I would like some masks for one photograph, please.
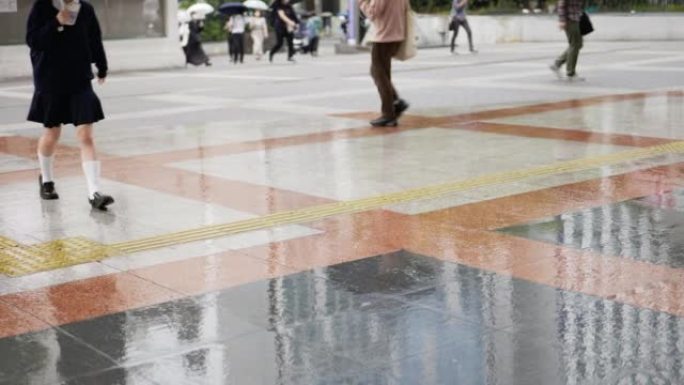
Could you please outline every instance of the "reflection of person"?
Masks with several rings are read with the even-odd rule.
[[[406,37],[408,0],[361,0],[360,5],[361,9],[374,25],[376,33],[372,40],[371,65],[371,73],[379,93],[382,103],[382,116],[372,121],[371,126],[397,126],[400,115],[408,108],[408,104],[399,98],[391,80],[391,59],[398,51]]]
[[[195,15],[191,13],[192,21],[188,24],[189,34],[188,42],[184,49],[186,57],[186,62],[197,66],[203,64],[207,66],[211,65],[210,60],[203,49],[201,38],[201,33],[204,28],[204,21],[195,19]]]
[[[251,36],[253,43],[253,52],[257,59],[257,60],[261,60],[263,53],[263,44],[264,40],[268,37],[268,29],[266,21],[264,17],[262,17],[261,12],[257,10],[254,15],[249,21],[250,31]]]
[[[451,10],[452,15],[450,25],[450,30],[453,30],[451,42],[451,53],[455,52],[456,41],[460,27],[463,26],[468,36],[469,47],[471,54],[476,52],[473,45],[472,32],[466,16],[466,10],[469,0],[453,0],[452,11]]]
[[[282,47],[285,41],[287,41],[288,49],[288,61],[294,62],[294,55],[295,53],[293,40],[294,38],[294,32],[299,21],[289,0],[275,0],[272,11],[276,13],[274,29],[276,33],[276,44],[270,52],[268,60],[273,61],[273,57]]]
[[[236,65],[238,62],[243,63],[244,59],[244,34],[246,26],[246,22],[244,16],[241,14],[237,14],[230,17],[226,24],[226,29],[230,34],[230,51],[232,60]]]
[[[559,25],[560,29],[565,31],[569,45],[565,52],[560,56],[556,60],[550,67],[553,72],[560,77],[560,70],[563,65],[566,65],[566,73],[569,80],[579,80],[576,73],[576,68],[580,51],[583,46],[583,37],[580,30],[580,20],[583,12],[582,5],[582,0],[559,0],[557,7],[559,16]]]
[[[90,84],[93,78],[92,63],[96,64],[98,83],[104,84],[108,68],[100,27],[93,7],[88,2],[81,2],[80,9],[76,15],[63,8],[58,11],[50,0],[36,0],[28,18],[26,41],[30,48],[35,90],[28,117],[29,121],[40,123],[46,128],[38,143],[38,157],[40,165],[39,189],[41,198],[45,200],[54,200],[59,198],[54,186],[53,163],[54,155],[63,124],[74,124],[77,128],[77,136],[80,142],[82,165],[88,188],[88,200],[93,208],[103,210],[114,201],[112,197],[100,193],[100,163],[97,159],[92,133],[94,123],[105,118],[100,101]],[[67,9],[77,0],[64,0]]]

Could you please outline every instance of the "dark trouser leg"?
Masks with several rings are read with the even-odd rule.
[[[377,87],[382,103],[382,113],[383,117],[392,119],[396,117],[394,102],[399,98],[391,80],[391,61],[393,56],[397,51],[400,45],[397,41],[392,43],[374,43],[372,49],[371,57],[372,61],[371,68],[371,75]]]
[[[276,30],[276,43],[274,47],[272,49],[270,53],[270,58],[272,59],[275,54],[276,53],[281,49],[284,43],[284,32],[279,30]]]
[[[244,60],[244,35],[242,34],[237,34],[236,40],[237,46],[236,45],[237,54],[237,58],[240,62],[241,64]]]
[[[235,63],[237,63],[239,51],[239,49],[237,41],[237,34],[231,34],[231,44],[230,42],[231,48],[231,60]]]
[[[319,37],[318,36],[311,38],[311,44],[310,42],[311,50],[311,54],[313,55],[317,54],[318,50],[319,41]]]
[[[232,60],[233,52],[232,35],[228,33],[227,37],[228,55]]]
[[[566,68],[568,76],[575,76],[579,53],[583,46],[583,38],[580,31],[579,22],[570,22],[567,26],[566,32],[568,36],[569,46],[567,57],[567,63]]]
[[[287,32],[286,37],[288,48],[288,59],[291,59],[295,54],[293,39],[294,39],[294,34],[291,32]]]
[[[578,59],[579,52],[583,45],[583,39],[579,27],[579,22],[572,21],[567,23],[566,28],[566,35],[568,40],[569,46],[563,54],[557,58],[555,63],[557,67],[561,67],[562,65],[567,63],[567,74],[570,76],[574,76]]]
[[[458,34],[460,26],[460,22],[456,19],[454,18],[452,22],[453,30],[451,42],[451,52],[455,52],[456,41]]]
[[[461,23],[463,26],[466,32],[468,37],[469,47],[470,51],[474,51],[473,40],[472,35],[472,31],[469,25],[468,19],[464,19]]]

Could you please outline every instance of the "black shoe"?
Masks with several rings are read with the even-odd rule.
[[[42,176],[43,175],[39,176],[40,196],[43,200],[55,200],[59,199],[59,196],[55,190],[54,182],[48,182],[42,183]]]
[[[409,108],[409,104],[404,100],[402,99],[398,99],[398,100],[394,102],[394,109],[396,117],[396,119],[399,119],[405,111]]]
[[[106,211],[108,206],[114,203],[114,199],[110,196],[98,193],[94,193],[94,198],[88,200],[92,208],[97,210]]]
[[[289,59],[288,57],[288,62],[290,62],[294,64],[296,64],[296,60],[292,57],[290,57]]]
[[[398,123],[396,118],[389,118],[381,117],[379,118],[374,120],[369,123],[374,127],[395,127],[399,124]]]

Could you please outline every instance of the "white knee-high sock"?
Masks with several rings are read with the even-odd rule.
[[[100,175],[100,161],[85,161],[81,163],[86,179],[88,187],[89,195],[89,199],[93,199],[95,193],[99,191]]]
[[[38,157],[40,168],[43,183],[52,182],[54,177],[54,171],[53,164],[54,156],[44,156],[38,151]]]

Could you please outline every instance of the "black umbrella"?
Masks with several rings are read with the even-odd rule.
[[[231,15],[239,14],[244,13],[247,9],[242,3],[232,2],[228,3],[225,3],[219,6],[219,10],[222,14],[230,16]]]

